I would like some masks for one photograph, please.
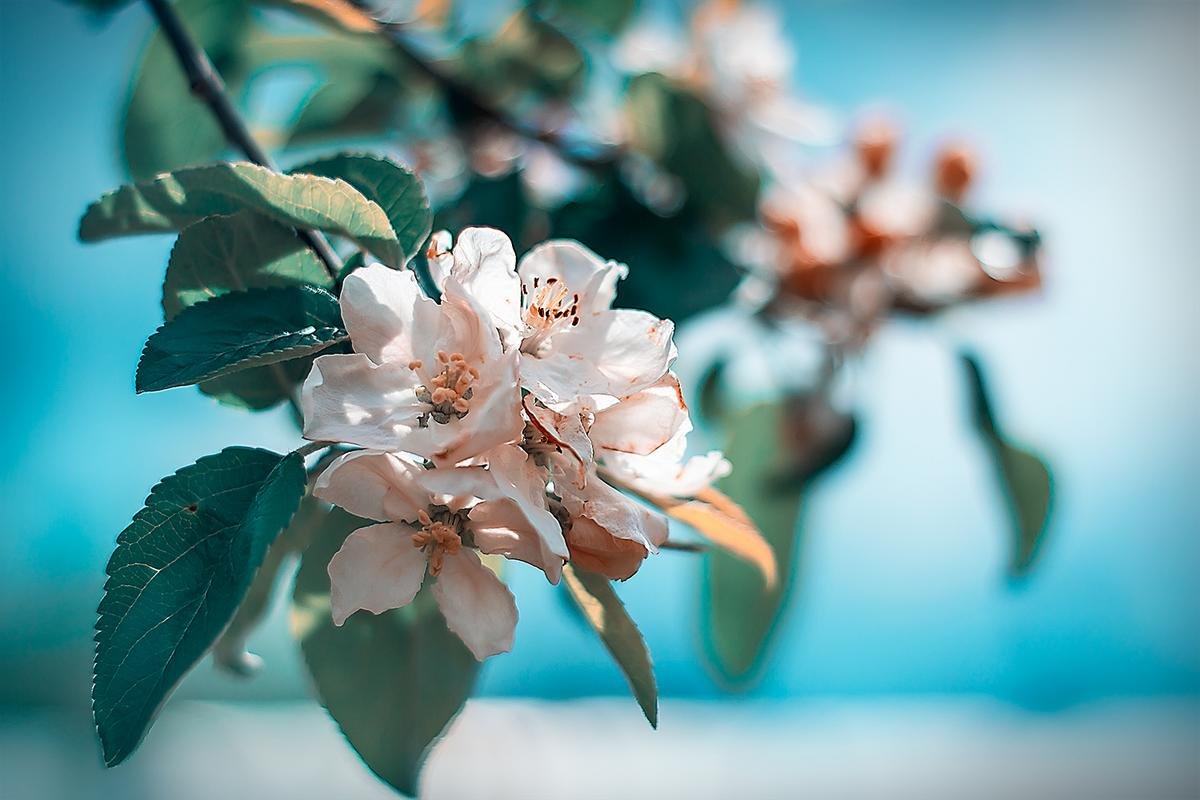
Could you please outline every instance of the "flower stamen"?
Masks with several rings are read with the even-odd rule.
[[[579,325],[579,294],[573,292],[556,277],[552,277],[539,287],[540,276],[533,276],[532,286],[535,291],[525,310],[524,321],[529,331],[521,350],[531,354],[561,321],[568,321],[571,326]],[[522,293],[526,294],[526,287],[522,283]]]
[[[412,535],[413,546],[426,554],[429,563],[428,570],[430,575],[436,576],[441,572],[446,555],[454,555],[460,552],[463,545],[461,533],[461,518],[444,507],[432,508],[428,510],[422,509],[418,511],[418,520],[422,527]]]
[[[428,427],[430,417],[437,423],[446,424],[453,418],[460,419],[470,412],[470,401],[473,396],[473,384],[479,377],[479,370],[469,365],[463,355],[457,352],[449,354],[439,350],[436,361],[441,370],[429,381],[429,385],[421,385],[416,388],[416,398],[432,408],[417,419],[420,427]]]

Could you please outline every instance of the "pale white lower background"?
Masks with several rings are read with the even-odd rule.
[[[1055,713],[1028,712],[987,699],[961,699],[712,703],[666,700],[659,732],[650,730],[629,699],[609,698],[556,703],[492,699],[472,701],[427,763],[421,795],[429,800],[658,798],[761,800],[801,798],[1193,798],[1200,797],[1200,702],[1192,700],[1113,701]],[[187,702],[171,706],[131,761],[109,772],[102,769],[84,717],[60,711],[6,711],[0,725],[0,796],[14,800],[114,798],[190,800],[394,798],[360,766],[324,713],[313,705],[234,705]]]

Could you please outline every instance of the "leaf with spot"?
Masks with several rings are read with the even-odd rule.
[[[236,162],[195,167],[164,174],[144,182],[122,186],[91,204],[80,221],[79,238],[86,243],[120,236],[177,231],[207,216],[232,214],[244,210],[254,210],[288,226],[318,230],[347,237],[390,263],[402,257],[400,245],[385,212],[346,182],[313,175],[282,175],[250,163]]]
[[[643,637],[607,578],[598,574],[578,569],[569,563],[563,570],[563,580],[572,597],[589,624],[595,630],[629,682],[635,698],[652,727],[657,727],[658,711],[657,687],[650,656]]]
[[[1047,464],[1034,453],[1011,442],[999,426],[982,366],[976,357],[964,352],[961,357],[966,374],[973,419],[994,462],[997,477],[1006,500],[1013,534],[1009,573],[1014,577],[1022,577],[1030,571],[1042,547],[1051,514],[1053,498],[1053,479]]]
[[[449,631],[431,595],[424,588],[410,605],[375,616],[361,612],[350,617],[340,628],[333,625],[330,611],[328,563],[351,531],[369,523],[334,507],[303,556],[295,585],[291,618],[293,633],[299,639],[304,660],[322,703],[363,762],[381,779],[405,795],[416,796],[420,771],[428,752],[466,702],[474,687],[480,665],[458,637]]]
[[[136,748],[166,698],[190,668],[207,652],[237,610],[269,546],[288,524],[300,502],[307,478],[302,457],[295,453],[284,456],[260,449],[233,447],[203,458],[157,484],[129,526],[120,535],[107,568],[108,577],[98,613],[92,695],[94,715],[106,765],[119,764]]]
[[[322,289],[309,286],[294,286],[227,293],[194,305],[164,324],[147,342],[137,369],[136,388],[139,393],[193,384],[249,368],[312,355],[348,338],[342,322],[337,298]]]
[[[398,240],[403,256],[401,262],[387,262],[394,267],[401,267],[420,252],[431,231],[432,215],[429,202],[420,179],[412,172],[385,158],[358,154],[341,154],[304,164],[292,170],[292,174],[312,174],[345,181],[385,211]]]

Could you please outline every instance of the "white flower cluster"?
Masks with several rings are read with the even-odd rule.
[[[533,564],[556,584],[567,561],[615,579],[628,579],[667,538],[667,519],[614,488],[620,486],[650,498],[694,496],[730,468],[719,452],[684,461],[685,437],[692,427],[671,364],[675,357],[672,323],[642,311],[610,308],[626,266],[602,259],[574,241],[551,241],[538,245],[517,263],[512,244],[500,230],[473,228],[463,231],[452,251],[449,233],[435,233],[428,253],[431,273],[442,295],[440,304],[422,294],[413,273],[374,265],[355,271],[345,279],[339,302],[355,353],[319,356],[303,388],[304,434],[307,439],[358,446],[332,463],[318,478],[315,495],[376,523],[353,532],[329,564],[335,624],[361,608],[377,614],[411,603],[428,574],[435,579],[431,589],[450,627],[479,659],[511,649],[517,614],[512,595],[477,553],[499,555]]]

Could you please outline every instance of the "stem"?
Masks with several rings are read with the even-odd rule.
[[[297,448],[294,452],[304,457],[332,446],[336,443],[325,441],[313,441]]]
[[[194,94],[208,106],[230,145],[238,149],[253,163],[278,173],[278,167],[252,136],[228,95],[224,82],[205,52],[191,37],[169,0],[145,0],[171,46]],[[307,229],[298,229],[297,234],[320,258],[331,278],[336,279],[342,267],[342,262],[328,242],[320,233]]]
[[[663,550],[671,550],[690,553],[706,553],[710,548],[705,544],[699,543],[672,541],[667,541],[658,546]]]
[[[619,162],[622,148],[611,145],[587,145],[584,149],[594,151],[595,155],[582,152],[557,131],[528,126],[505,111],[492,105],[466,84],[450,73],[442,69],[411,45],[406,38],[401,24],[376,20],[377,25],[396,51],[419,71],[441,87],[451,100],[468,109],[476,116],[488,120],[525,139],[546,145],[565,161],[579,167],[595,172],[603,171]],[[352,4],[367,12],[365,4],[358,0],[351,0]]]

